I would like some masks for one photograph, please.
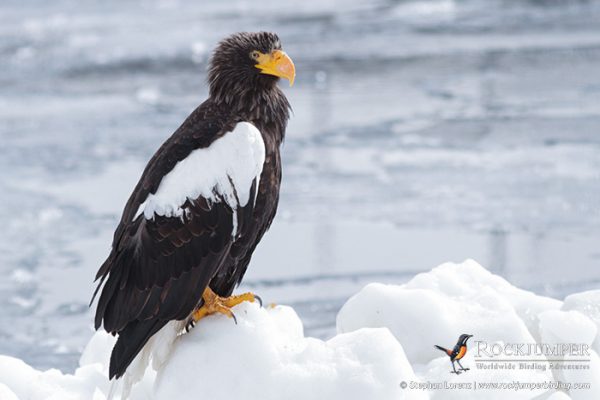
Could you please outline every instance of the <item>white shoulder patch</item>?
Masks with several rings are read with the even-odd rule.
[[[216,140],[208,147],[192,151],[186,158],[177,163],[173,169],[166,175],[162,179],[156,193],[150,194],[140,206],[134,219],[143,212],[146,219],[151,219],[155,215],[171,217],[181,217],[184,213],[182,207],[187,199],[195,199],[201,196],[214,202],[221,201],[215,194],[219,194],[234,211],[234,236],[237,228],[237,216],[235,212],[238,207],[244,207],[248,202],[252,184],[255,179],[258,185],[265,158],[265,147],[261,134],[255,126],[248,122],[240,122],[232,130]]]

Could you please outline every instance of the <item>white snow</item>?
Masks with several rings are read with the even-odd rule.
[[[143,213],[146,219],[153,219],[154,214],[169,217],[181,217],[184,211],[181,207],[187,199],[194,199],[201,196],[213,202],[220,202],[219,195],[234,211],[234,229],[237,223],[236,208],[245,206],[248,202],[252,183],[259,180],[265,159],[265,147],[261,134],[255,126],[248,122],[239,122],[232,131],[227,133],[212,143],[206,148],[194,150],[189,156],[176,164],[172,171],[163,177],[156,193],[149,195],[145,201],[141,204],[135,217]]]
[[[404,285],[369,284],[345,303],[337,317],[338,334],[327,341],[304,336],[302,323],[292,308],[284,306],[261,308],[256,303],[244,303],[235,308],[238,324],[220,314],[206,318],[188,334],[163,340],[133,363],[131,373],[139,377],[145,371],[143,379],[132,387],[131,400],[183,398],[291,400],[323,399],[342,400],[365,399],[538,399],[600,399],[600,359],[595,349],[598,338],[598,291],[570,295],[564,302],[540,296],[517,288],[470,260],[460,264],[444,264],[427,273],[417,275]],[[74,374],[63,374],[57,370],[39,371],[12,357],[0,356],[0,400],[75,399],[105,400],[110,388],[107,375],[108,358],[115,339],[101,331],[93,336],[81,357],[80,366]],[[590,347],[585,370],[539,368],[491,369],[482,367],[477,354],[477,342],[499,345],[514,343],[538,344],[577,343]],[[462,364],[471,370],[458,375],[450,374],[451,366],[447,356],[432,345],[452,347],[461,333],[474,334]],[[541,385],[524,389],[455,389],[451,385],[496,383],[511,384],[515,382]],[[546,382],[591,383],[591,388],[558,390],[541,386]],[[545,356],[536,355],[531,357],[546,366]],[[434,390],[422,387],[437,383],[446,385]],[[563,360],[575,359],[574,355],[564,355]]]
[[[386,329],[363,329],[344,335],[339,335],[326,342],[317,339],[304,337],[302,325],[294,311],[288,307],[278,307],[268,310],[260,309],[254,304],[244,304],[237,309],[239,324],[233,327],[231,319],[215,318],[209,326],[200,326],[188,340],[181,340],[177,343],[171,359],[158,374],[155,387],[156,398],[167,399],[176,396],[187,398],[203,397],[213,399],[231,399],[240,398],[274,400],[302,400],[314,398],[333,399],[402,399],[402,392],[398,386],[401,380],[415,379],[412,369],[405,356],[401,346]],[[198,382],[198,385],[182,385],[182,382]]]
[[[571,390],[568,394],[575,399],[600,399],[600,378],[596,352],[591,351],[589,369],[584,373],[579,370],[568,370],[562,375],[555,374],[549,369],[482,369],[474,360],[474,340],[494,344],[523,343],[530,344],[567,342],[593,344],[598,338],[595,318],[599,316],[596,291],[569,296],[565,303],[516,288],[500,277],[492,274],[474,261],[468,260],[461,264],[444,264],[427,273],[420,274],[404,285],[369,284],[345,303],[337,317],[338,332],[348,332],[365,327],[388,327],[401,344],[418,378],[425,382],[437,382],[443,379],[451,383],[488,382],[510,383],[515,381],[533,383],[552,381],[591,383],[591,389]],[[492,399],[496,398],[529,399],[539,395],[549,395],[548,389],[512,390],[500,389],[493,391],[436,390],[429,393],[431,398],[452,399],[479,398]],[[470,344],[470,350],[461,363],[472,370],[458,376],[448,373],[451,367],[447,357],[432,346],[436,344],[446,347],[452,347],[461,333],[475,334]],[[536,355],[528,358],[541,361],[535,365],[546,365],[543,356]],[[579,309],[571,312],[559,311],[564,306]],[[557,393],[555,398],[570,398]]]
[[[589,317],[578,311],[570,311],[550,310],[540,314],[540,327],[543,341],[547,343],[585,343],[591,347],[593,342],[598,338],[598,330],[596,325]],[[592,389],[580,390],[572,390],[570,393],[572,399],[600,399],[600,359],[596,351],[592,350],[588,369],[577,370],[567,369],[554,371],[554,379],[567,382],[592,382],[597,383],[590,388]],[[577,359],[582,357],[569,356],[564,356],[564,359]]]
[[[595,324],[600,333],[600,290],[592,290],[594,291],[589,291],[573,294],[566,297],[561,309],[566,311],[573,310],[579,311],[589,317]],[[600,354],[600,335],[597,335],[593,345],[596,352]]]
[[[424,363],[439,355],[433,344],[449,346],[462,333],[475,334],[479,338],[490,341],[521,342],[534,342],[539,339],[537,316],[541,311],[560,308],[560,301],[538,296],[510,285],[506,280],[485,270],[474,261],[469,260],[461,264],[444,264],[427,273],[419,274],[406,284],[401,286],[374,283],[367,286],[347,302],[338,314],[337,325],[339,332],[346,332],[365,326],[375,327],[386,326],[392,331],[402,344],[410,361],[414,363]],[[420,346],[422,342],[428,342],[431,346]]]
[[[132,388],[130,399],[205,398],[229,400],[236,398],[275,400],[304,400],[314,398],[341,399],[426,399],[425,393],[404,394],[398,383],[417,379],[401,347],[387,329],[360,329],[351,333],[339,335],[327,341],[305,337],[302,324],[293,309],[285,306],[262,308],[253,303],[245,303],[235,308],[238,324],[223,316],[210,316],[188,334],[179,337],[172,352],[164,364],[158,366],[158,374],[150,366],[142,381]],[[111,388],[106,377],[109,352],[114,344],[114,338],[99,331],[93,337],[82,355],[79,369],[72,375],[64,375],[55,370],[43,372],[34,370],[18,359],[7,357],[0,358],[0,394],[13,395],[20,399],[104,399]]]
[[[551,310],[543,312],[539,315],[541,336],[544,342],[559,343],[584,343],[590,346],[597,336],[598,331],[596,326],[592,320],[583,314],[577,311],[570,311]]]

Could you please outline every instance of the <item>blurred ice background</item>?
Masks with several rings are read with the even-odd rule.
[[[367,2],[357,0],[213,1],[141,0],[134,1],[4,0],[0,3],[0,152],[0,353],[18,356],[36,367],[71,371],[93,328],[88,306],[95,271],[108,253],[113,230],[125,201],[150,155],[206,95],[205,71],[208,54],[220,37],[239,30],[274,30],[297,65],[296,86],[286,90],[294,109],[284,150],[284,178],[279,216],[255,255],[244,285],[260,293],[265,301],[292,304],[304,320],[308,334],[324,337],[333,334],[335,314],[345,298],[369,281],[400,282],[443,261],[474,258],[517,285],[559,298],[571,292],[600,286],[600,1],[534,0],[386,0]]]

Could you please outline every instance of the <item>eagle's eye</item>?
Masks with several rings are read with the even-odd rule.
[[[258,60],[260,56],[260,53],[257,51],[252,51],[250,54],[250,58],[252,58],[254,60]]]

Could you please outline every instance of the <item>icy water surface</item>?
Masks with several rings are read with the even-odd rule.
[[[473,258],[520,286],[556,297],[600,286],[600,2],[594,1],[299,1],[234,2],[132,1],[7,1],[0,3],[0,217],[4,224],[0,232],[0,353],[18,356],[37,367],[71,370],[92,331],[91,311],[87,308],[95,272],[105,256],[122,207],[149,156],[206,95],[204,76],[208,54],[218,39],[236,30],[277,30],[297,67],[296,86],[285,89],[294,108],[284,149],[284,177],[279,216],[258,250],[243,286],[259,292],[265,301],[294,305],[310,334],[326,338],[334,331],[335,315],[344,300],[368,281],[401,282],[444,261]]]

